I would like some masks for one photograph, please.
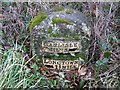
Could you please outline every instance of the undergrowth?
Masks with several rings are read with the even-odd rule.
[[[50,3],[40,3],[36,2],[30,3],[26,2],[22,3],[8,2],[2,2],[2,19],[0,23],[0,25],[2,21],[2,36],[0,31],[0,68],[0,89],[7,88],[34,88],[32,89],[39,88],[47,89],[54,88],[52,89],[65,88],[73,88],[78,86],[81,89],[86,87],[91,88],[95,88],[99,87],[106,88],[114,88],[118,87],[118,90],[119,90],[120,82],[120,72],[119,74],[120,68],[120,56],[120,46],[119,48],[120,42],[120,13],[120,7],[119,3],[84,3],[79,3],[75,2],[71,3],[56,3],[58,2]],[[86,15],[88,16],[92,26],[92,32],[91,41],[89,53],[89,59],[83,67],[84,67],[82,71],[80,67],[77,71],[71,71],[67,73],[63,73],[63,72],[58,73],[54,71],[47,72],[46,73],[45,68],[38,67],[38,65],[33,60],[33,58],[37,55],[31,55],[30,40],[30,33],[35,25],[39,25],[39,24],[42,20],[46,18],[46,14],[44,17],[44,15],[39,17],[35,16],[39,12],[43,11],[43,10],[47,11],[47,9],[51,8],[54,10],[53,8],[60,5],[63,6],[73,7],[71,8],[81,11]],[[53,18],[53,22],[56,23],[63,23],[70,24],[72,23],[58,18]],[[88,72],[86,77],[84,75],[85,81],[81,75],[81,72],[85,71],[85,75],[86,73],[86,68]],[[31,27],[29,31],[29,27],[31,18],[33,18],[31,22]],[[61,11],[64,9],[58,8],[59,9],[55,11]],[[66,14],[72,13],[71,11],[67,11]],[[53,32],[50,29],[48,33],[49,33]],[[81,38],[76,36],[75,39]],[[54,75],[58,76],[55,79]],[[59,35],[54,35],[55,37]],[[87,68],[84,66],[87,65]],[[39,20],[36,19],[39,18]]]
[[[12,48],[7,51],[4,51],[3,53],[3,57],[1,61],[0,62],[0,70],[1,68],[0,73],[0,83],[1,81],[0,86],[2,88],[19,88],[21,87],[26,88],[27,86],[27,73],[29,72],[29,68],[25,65],[28,64],[24,62],[26,62],[25,59],[24,54],[19,51],[18,50],[17,44],[15,44],[16,46]]]
[[[4,51],[2,54],[2,60],[0,62],[0,89],[13,88],[13,89],[17,88],[21,89],[26,88],[31,89],[29,88],[34,89],[39,88],[43,89],[58,88],[62,87],[67,88],[68,86],[69,81],[64,79],[66,78],[65,77],[63,73],[59,73],[60,77],[58,80],[47,79],[43,74],[44,73],[41,73],[39,69],[40,69],[37,65],[36,63],[32,64],[29,69],[28,64],[35,56],[34,56],[28,60],[26,62],[25,57],[27,56],[24,56],[24,51],[22,50],[22,46],[19,47],[17,43],[16,42],[15,46],[7,51]]]

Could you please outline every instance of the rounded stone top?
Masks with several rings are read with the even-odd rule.
[[[47,57],[48,55],[50,60],[52,56],[53,58],[54,56],[54,60],[68,59],[67,60],[72,58],[73,59],[78,60],[80,59],[85,60],[87,59],[88,49],[90,39],[90,35],[91,35],[89,23],[87,20],[87,19],[84,14],[78,11],[68,8],[58,8],[56,9],[46,13],[42,12],[38,13],[31,21],[30,27],[31,35],[31,44],[33,51],[34,54],[37,54],[37,59],[41,61],[43,61],[42,59]],[[68,56],[68,57],[65,56],[69,55]],[[62,53],[62,57],[61,55]]]
[[[32,27],[34,33],[35,32],[37,31],[38,34],[38,31],[41,32],[48,34],[52,34],[54,36],[58,35],[55,33],[60,33],[58,34],[65,32],[67,32],[64,34],[68,35],[66,34],[69,33],[74,34],[78,32],[80,33],[81,32],[89,36],[90,36],[90,29],[89,24],[87,20],[87,19],[84,14],[78,11],[72,9],[66,8],[58,8],[57,10],[53,10],[52,12],[43,13],[43,12],[38,13],[38,17],[37,15],[35,19],[36,19],[40,22],[36,25],[34,25],[33,29]],[[33,19],[33,23],[35,23],[34,21],[34,17]],[[62,35],[60,36],[59,34],[58,36],[62,37]],[[42,20],[39,20],[40,19]]]

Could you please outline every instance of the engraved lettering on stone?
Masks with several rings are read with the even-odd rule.
[[[50,41],[52,42],[49,41],[47,42],[42,42],[42,49],[43,47],[42,51],[50,53],[68,53],[75,52],[79,52],[80,46],[80,42],[64,42],[58,41],[54,42]],[[75,50],[70,50],[73,49]]]
[[[63,70],[67,70],[77,68],[79,67],[79,60],[56,60],[44,59],[43,62],[44,65],[46,66],[50,65],[48,66],[52,66],[48,68],[50,69],[57,69],[61,70],[59,69]]]

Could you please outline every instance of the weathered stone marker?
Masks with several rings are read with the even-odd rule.
[[[49,69],[62,70],[64,71],[73,69],[78,68],[81,63],[81,61],[87,60],[88,51],[90,32],[90,28],[87,21],[85,16],[81,13],[72,9],[64,8],[62,8],[57,11],[58,10],[54,10],[48,13],[45,13],[41,12],[31,20],[30,28],[31,34],[31,44],[33,51],[32,49],[33,54],[36,54],[37,56],[36,60],[39,65],[41,63]]]

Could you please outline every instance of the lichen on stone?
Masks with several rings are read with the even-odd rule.
[[[52,28],[48,28],[47,31],[48,34],[51,34],[53,30]]]
[[[66,10],[66,12],[65,10],[66,14],[72,14],[73,12],[73,10]]]
[[[80,40],[80,35],[76,35],[72,37],[75,39],[76,40]]]
[[[65,9],[61,7],[56,7],[54,11],[56,12],[63,11]]]
[[[56,34],[58,33],[54,34],[51,34],[51,36],[56,37],[60,37],[60,34]]]
[[[31,19],[29,27],[30,32],[30,34],[35,26],[40,24],[40,22],[44,20],[47,16],[44,12],[39,12],[35,17]]]
[[[72,23],[66,20],[59,18],[52,18],[52,20],[53,24],[58,23],[63,23],[70,24],[71,26]]]
[[[82,29],[86,35],[87,34],[90,38],[91,33],[89,27],[86,27],[88,26],[84,23],[82,23]]]

